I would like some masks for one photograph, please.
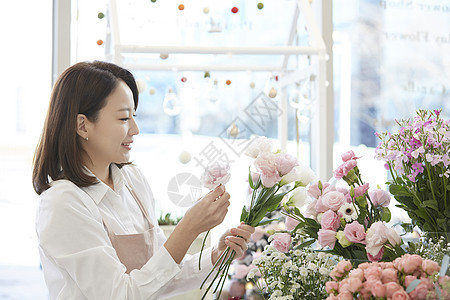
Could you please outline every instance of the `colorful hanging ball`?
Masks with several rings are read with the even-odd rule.
[[[98,14],[98,18],[101,19],[103,19],[105,17],[104,13],[100,12]]]
[[[229,129],[228,132],[229,136],[234,137],[234,138],[238,136],[239,132],[239,129],[235,123],[232,123],[232,124]]]
[[[97,42],[97,45],[101,46],[103,44],[103,40],[99,39]]]
[[[253,82],[250,83],[250,88],[253,88],[251,89],[255,88],[255,83]]]
[[[261,10],[262,8],[263,10],[264,4],[260,2],[260,3],[257,4],[257,8]]]
[[[180,4],[178,7],[178,9],[181,11],[185,9],[183,8],[185,8],[183,4]]]
[[[211,10],[207,7],[206,6],[203,10],[204,15],[205,14],[208,14],[210,11]]]
[[[169,55],[164,53],[161,53],[160,56],[160,58],[165,60],[166,59],[167,59]]]
[[[204,74],[204,78],[210,78],[210,74],[207,70]]]
[[[151,0],[152,3],[155,3],[157,1],[155,0]]]
[[[149,93],[150,95],[154,95],[156,93],[156,89],[152,87],[152,88],[149,89]]]
[[[230,80],[226,80],[226,84],[229,85],[231,84],[231,81]]]
[[[186,77],[182,77],[181,80],[182,82],[186,82],[187,80],[187,78]]]
[[[236,7],[234,7],[231,9],[232,13],[236,13],[240,10]]]

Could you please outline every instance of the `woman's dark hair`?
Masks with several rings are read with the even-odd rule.
[[[136,110],[138,105],[138,92],[136,82],[133,75],[127,70],[114,64],[100,61],[80,62],[66,69],[60,76],[55,84],[52,92],[48,110],[41,136],[34,155],[32,179],[34,189],[39,195],[48,188],[51,180],[66,179],[81,187],[89,186],[97,182],[96,178],[87,174],[84,170],[82,159],[83,149],[81,145],[81,138],[77,133],[77,114],[83,114],[91,121],[96,121],[100,110],[105,106],[107,98],[117,86],[121,79],[132,91],[135,108]]]

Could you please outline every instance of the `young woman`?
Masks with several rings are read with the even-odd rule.
[[[225,232],[217,245],[203,252],[201,272],[198,267],[199,255],[190,256],[185,253],[197,236],[221,223],[226,215],[230,197],[222,185],[203,197],[188,211],[167,240],[157,223],[154,212],[155,205],[151,190],[141,171],[128,161],[134,135],[140,133],[134,117],[138,104],[138,93],[134,77],[130,72],[114,64],[103,62],[84,62],[73,65],[62,74],[54,86],[42,135],[35,154],[33,172],[33,183],[36,193],[40,195],[36,223],[41,261],[50,299],[160,299],[198,287],[228,245],[237,252],[237,258],[248,248],[246,243],[254,231],[253,227],[242,224]]]

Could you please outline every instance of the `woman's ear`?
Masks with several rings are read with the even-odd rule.
[[[86,140],[88,137],[88,133],[87,124],[89,121],[85,115],[83,114],[78,114],[77,117],[77,133],[81,138]]]

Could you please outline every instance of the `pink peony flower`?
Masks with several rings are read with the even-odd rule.
[[[291,244],[292,238],[291,240],[291,235],[287,233],[277,233],[272,236],[271,246],[272,244],[277,250],[281,252],[286,253],[288,252]]]
[[[329,209],[336,211],[346,202],[345,196],[341,193],[336,191],[331,191],[327,193],[320,197],[320,199],[323,205]]]
[[[261,175],[261,180],[263,185],[268,188],[272,187],[280,181],[281,177],[280,177],[276,166],[276,162],[275,155],[270,152],[261,152],[256,158],[254,162],[255,167]]]
[[[429,275],[433,275],[435,272],[439,272],[440,271],[440,267],[439,264],[434,261],[430,260],[423,260],[422,264],[422,268],[425,273]]]
[[[385,282],[386,290],[386,295],[388,298],[392,298],[393,294],[397,291],[405,290],[403,288],[403,287],[396,282],[387,282],[386,284]]]
[[[422,264],[423,260],[421,256],[413,254],[413,255],[406,254],[401,257],[402,259],[400,265],[401,270],[405,273],[408,274],[412,274],[418,269],[422,266]]]
[[[363,225],[360,224],[356,221],[346,225],[344,229],[344,233],[348,241],[352,242],[353,243],[357,243],[366,244],[365,237],[366,239],[366,233]]]
[[[350,150],[341,155],[342,160],[345,162],[351,160],[357,159],[357,158],[352,150]]]
[[[340,219],[338,215],[334,212],[332,210],[328,210],[322,215],[321,222],[321,226],[323,229],[327,229],[335,231],[340,227]]]
[[[383,269],[382,272],[381,276],[381,280],[383,283],[394,282],[398,282],[397,270],[392,268],[387,268],[389,269]]]
[[[318,236],[318,241],[321,246],[324,247],[328,246],[333,249],[335,245],[336,241],[336,232],[332,230],[323,229],[319,229]]]
[[[431,289],[428,285],[426,281],[423,281],[425,280],[421,278],[421,281],[416,287],[409,295],[412,299],[426,299],[427,295],[429,290],[434,290],[433,285],[431,285]]]
[[[337,282],[333,281],[330,281],[326,282],[326,284],[325,289],[328,294],[331,294],[335,292],[339,292],[338,291],[339,286]]]
[[[349,272],[352,268],[351,262],[347,260],[341,260],[335,267],[336,271],[342,274]]]
[[[253,139],[247,148],[245,152],[246,155],[255,158],[262,152],[270,152],[272,148],[272,142],[266,137],[262,136],[258,136]]]
[[[348,287],[347,287],[350,292],[353,293],[357,292],[361,288],[363,284],[361,280],[359,278],[355,277],[349,277],[348,282]]]
[[[285,222],[285,224],[286,230],[291,231],[299,224],[299,223],[300,222],[295,219],[289,216],[287,216]]]
[[[392,295],[392,300],[409,300],[410,298],[406,292],[406,291],[402,289],[395,291]]]
[[[338,300],[353,300],[353,296],[347,289],[346,291],[340,292],[337,297]]]
[[[369,192],[369,196],[372,203],[374,207],[383,206],[383,207],[387,207],[390,203],[391,196],[390,195],[388,192],[380,189],[374,189]]]
[[[373,264],[369,264],[369,266],[364,270],[364,274],[367,280],[369,277],[373,277],[375,281],[379,281],[381,279],[382,271],[381,267],[376,264],[372,263]]]
[[[283,176],[289,173],[294,167],[298,165],[298,163],[297,158],[289,154],[282,153],[278,153],[275,155],[276,163],[276,167],[278,171],[280,176]]]
[[[358,268],[357,269],[353,269],[349,274],[349,278],[357,278],[361,280],[362,282],[364,279],[364,271],[362,269]]]
[[[228,172],[230,168],[229,165],[222,164],[218,162],[215,163],[206,167],[204,172],[201,177],[201,181],[203,186],[211,190],[212,190],[220,184],[226,184],[229,180],[231,175]]]
[[[371,291],[373,295],[373,296],[381,298],[386,296],[386,286],[380,281],[376,281],[372,286]]]
[[[378,222],[373,223],[369,229],[366,235],[366,252],[372,256],[373,257],[379,255],[380,249],[382,249],[384,244],[385,244],[388,239],[387,229],[383,222],[382,221],[378,221]]]

